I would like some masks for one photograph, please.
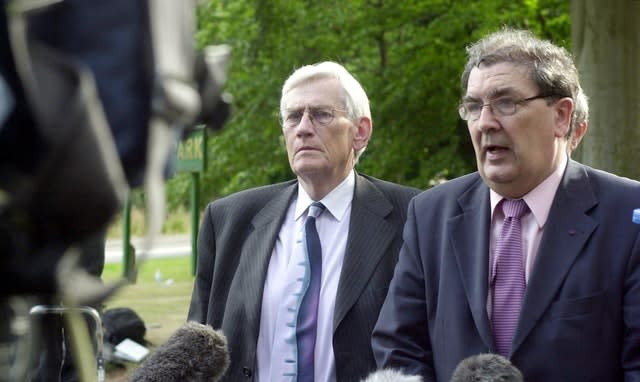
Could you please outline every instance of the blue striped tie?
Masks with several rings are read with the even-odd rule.
[[[316,338],[317,319],[322,273],[322,252],[320,240],[316,227],[316,219],[323,211],[325,207],[321,202],[313,202],[310,207],[304,228],[305,236],[305,250],[310,266],[310,279],[308,288],[303,298],[298,317],[297,333],[298,359],[298,376],[297,381],[302,382],[306,381],[310,382],[314,382],[314,358]]]

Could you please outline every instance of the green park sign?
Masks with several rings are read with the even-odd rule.
[[[205,127],[203,125],[195,128],[191,134],[178,145],[177,156],[176,171],[181,172],[202,172],[206,170],[207,155],[206,144],[207,139]]]

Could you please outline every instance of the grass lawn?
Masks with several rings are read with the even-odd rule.
[[[105,302],[105,309],[120,307],[127,307],[133,309],[143,320],[147,326],[146,337],[151,349],[165,342],[171,334],[181,326],[186,320],[194,278],[191,274],[191,261],[189,256],[171,258],[151,259],[141,265],[136,282],[123,287],[120,291]],[[127,373],[138,365],[136,364],[129,364],[126,370],[115,368],[107,368],[107,382],[113,382],[126,381]],[[122,264],[106,264],[102,277],[105,282],[113,281],[122,277]],[[160,276],[160,281],[155,281],[156,271]]]

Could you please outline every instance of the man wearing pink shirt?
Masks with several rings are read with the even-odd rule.
[[[425,191],[411,201],[404,233],[404,243],[391,285],[373,335],[373,350],[379,367],[400,369],[406,373],[420,375],[428,382],[448,382],[459,361],[476,354],[494,352],[509,358],[528,382],[640,381],[640,225],[632,224],[633,209],[640,206],[640,183],[588,167],[571,160],[568,155],[586,132],[587,103],[579,83],[577,70],[568,52],[525,31],[504,29],[480,40],[468,49],[469,58],[462,76],[463,97],[459,109],[461,118],[466,121],[476,156],[478,171]],[[512,218],[507,211],[512,202],[524,206],[518,218],[518,262],[523,287],[519,298],[511,305],[503,303],[503,290],[498,291],[498,278],[513,270],[497,267],[503,226]],[[499,317],[506,309],[513,317],[505,338]]]

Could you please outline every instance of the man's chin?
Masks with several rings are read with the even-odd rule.
[[[293,164],[293,168],[296,173],[314,173],[324,171],[326,171],[327,163],[323,161],[318,158],[313,158],[308,156],[303,158],[297,158]]]
[[[490,168],[485,167],[483,171],[480,172],[483,179],[492,189],[496,190],[507,187],[513,182],[514,178],[513,172],[511,168],[491,166]]]
[[[295,174],[300,177],[306,177],[304,178],[314,177],[325,172],[325,167],[321,166],[316,163],[311,163],[307,162],[303,163],[295,164],[293,169]]]
[[[515,171],[514,167],[510,164],[485,164],[480,172],[484,179],[488,182],[503,183],[507,183],[513,180],[515,176]]]

